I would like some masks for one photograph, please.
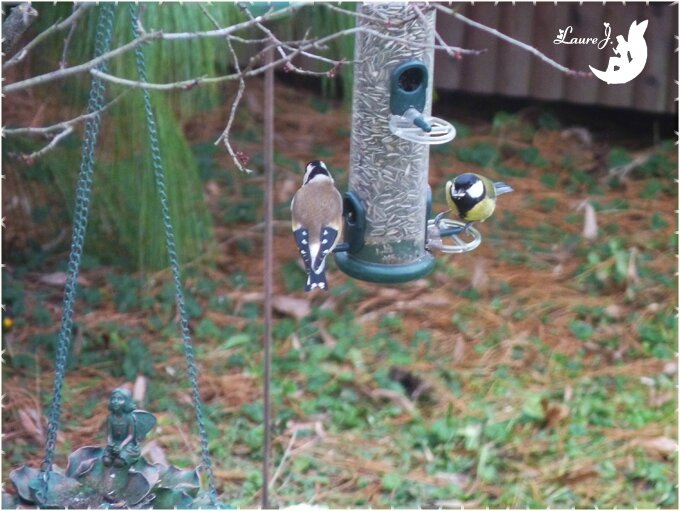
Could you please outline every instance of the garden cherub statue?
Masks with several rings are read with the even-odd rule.
[[[109,403],[110,414],[107,419],[107,445],[102,460],[103,464],[108,467],[112,465],[117,468],[129,467],[135,464],[141,457],[141,448],[140,443],[156,424],[156,419],[151,413],[136,409],[131,393],[126,389],[121,387],[114,390],[111,395]]]

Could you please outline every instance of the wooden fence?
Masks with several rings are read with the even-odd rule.
[[[559,63],[580,71],[590,71],[588,65],[604,70],[616,44],[616,35],[628,36],[628,29],[633,21],[650,21],[644,35],[648,48],[647,64],[641,74],[627,84],[610,85],[594,77],[580,78],[569,76],[551,67],[526,51],[440,12],[437,23],[439,32],[449,45],[470,49],[488,49],[486,53],[475,56],[465,56],[460,60],[453,59],[442,52],[436,52],[435,67],[435,86],[443,89],[613,106],[655,112],[676,113],[678,88],[674,81],[678,79],[678,54],[674,51],[679,43],[675,38],[678,22],[678,6],[667,3],[626,2],[622,3],[539,3],[511,3],[476,2],[450,5],[465,16],[533,46]],[[596,45],[554,45],[559,30],[572,25],[574,37],[604,37],[604,22],[610,23],[612,44],[600,51]]]

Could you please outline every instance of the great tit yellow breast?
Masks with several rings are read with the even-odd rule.
[[[495,201],[496,195],[492,182],[485,177],[474,174],[480,181],[483,186],[481,195],[477,197],[472,196],[467,192],[463,195],[455,198],[452,194],[454,185],[452,181],[446,182],[446,200],[449,207],[462,219],[469,222],[476,221],[484,221],[493,214],[495,207]]]
[[[488,197],[486,197],[481,200],[460,216],[467,221],[484,221],[492,215],[495,209],[495,199]]]

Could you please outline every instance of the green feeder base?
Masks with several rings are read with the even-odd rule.
[[[338,266],[343,272],[352,277],[361,280],[383,284],[402,283],[418,279],[427,276],[434,270],[435,264],[435,258],[431,254],[427,253],[421,258],[413,262],[406,264],[382,264],[364,261],[355,257],[351,254],[347,252],[340,252],[335,254],[335,260]]]

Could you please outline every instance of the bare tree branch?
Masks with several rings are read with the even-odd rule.
[[[303,5],[299,4],[251,19],[231,26],[210,31],[167,33],[160,31],[146,32],[136,39],[128,43],[80,65],[69,67],[10,84],[3,87],[3,92],[7,94],[30,87],[46,83],[91,70],[103,62],[123,54],[146,42],[157,40],[185,40],[203,38],[229,36],[236,32],[291,13]],[[452,51],[463,54],[479,54],[483,51],[454,48],[447,45],[436,44],[431,46],[403,40],[403,39],[370,29],[357,27],[339,31],[313,42],[298,47],[292,55],[296,56],[309,49],[320,49],[322,44],[338,38],[358,33],[363,33],[401,44],[408,47]],[[205,83],[215,83],[223,81],[237,79],[233,76],[213,78],[194,78],[170,84],[146,84],[96,72],[103,78],[115,83],[138,88],[146,88],[158,90],[166,90],[186,88]],[[250,76],[256,75],[266,71],[269,67],[263,66],[257,70],[251,72]],[[279,65],[285,62],[290,62],[290,57],[276,60],[273,65]]]
[[[238,57],[234,49],[230,38],[226,36],[226,41],[232,57],[236,71],[239,76],[239,87],[231,107],[229,116],[226,127],[220,136],[215,142],[216,146],[220,141],[224,141],[224,145],[236,166],[239,170],[248,174],[253,171],[245,167],[240,160],[242,160],[233,148],[230,141],[230,131],[233,124],[238,106],[245,90],[245,81],[242,75]],[[215,26],[219,28],[219,24],[202,4],[201,8],[207,17],[212,21]]]
[[[72,133],[75,129],[71,126],[68,126],[62,131],[55,135],[49,143],[41,149],[27,155],[21,155],[20,158],[25,161],[29,164],[31,164],[38,158],[42,156],[56,147],[60,141]]]
[[[49,133],[62,131],[66,128],[82,122],[96,115],[105,111],[118,102],[131,91],[126,90],[104,105],[98,110],[90,113],[81,115],[72,119],[48,126],[44,127],[3,128],[2,132],[3,136],[11,135],[32,134],[49,134]]]
[[[67,57],[69,46],[74,34],[77,27],[77,20],[72,23],[69,31],[64,41],[64,45],[62,53],[62,57],[58,68],[62,69],[66,67],[67,63]]]
[[[100,64],[134,49],[143,43],[155,40],[184,40],[217,37],[224,37],[253,26],[258,22],[275,19],[289,14],[301,8],[303,4],[297,4],[262,16],[221,29],[201,32],[189,32],[167,33],[160,31],[147,32],[130,42],[89,61],[75,66],[69,67],[3,86],[3,92],[7,94],[31,87],[88,71],[96,67]]]
[[[44,127],[29,127],[9,129],[2,129],[2,136],[10,136],[26,134],[48,136],[56,132],[47,145],[40,149],[30,154],[24,154],[17,156],[22,160],[28,163],[31,163],[56,147],[60,141],[61,141],[73,132],[76,125],[106,110],[122,99],[132,89],[128,89],[106,104],[96,111],[76,117],[67,121]]]
[[[587,77],[592,76],[592,73],[583,71],[574,70],[560,64],[547,56],[534,47],[513,38],[502,33],[497,30],[470,19],[452,9],[437,3],[431,4],[438,10],[454,17],[464,23],[481,30],[489,33],[503,40],[521,48],[526,51],[534,55],[544,62],[560,71],[572,76]]]
[[[39,34],[14,55],[13,57],[3,64],[2,68],[5,70],[22,61],[34,47],[38,45],[43,40],[52,34],[65,28],[74,25],[77,20],[91,7],[91,4],[79,4],[72,14],[66,19],[60,22],[58,22]]]
[[[100,78],[119,85],[136,88],[145,88],[153,90],[163,90],[190,89],[196,86],[236,80],[241,76],[245,78],[260,75],[272,67],[276,67],[287,63],[307,50],[323,48],[324,44],[339,38],[360,33],[371,35],[382,39],[397,42],[407,47],[420,48],[433,48],[437,50],[451,50],[467,54],[480,54],[486,50],[472,50],[439,45],[441,44],[429,45],[404,40],[398,37],[393,37],[377,31],[363,27],[355,27],[336,32],[322,38],[304,43],[290,53],[270,64],[265,64],[259,67],[238,73],[234,73],[217,77],[197,77],[170,83],[162,83],[144,82],[122,78],[94,69],[89,70],[91,74]],[[267,48],[252,58],[258,58]],[[342,60],[337,63],[342,65]]]
[[[284,41],[264,23],[290,15],[309,3],[300,3],[278,10],[271,9],[263,15],[255,16],[245,7],[248,20],[223,28],[202,4],[201,8],[216,29],[197,32],[165,32],[161,30],[145,30],[140,19],[139,34],[135,39],[86,62],[68,67],[66,61],[69,44],[74,35],[78,20],[91,5],[78,4],[68,18],[53,25],[38,35],[2,66],[4,70],[22,61],[30,51],[55,32],[70,28],[64,42],[60,69],[5,85],[3,92],[7,94],[87,72],[106,81],[131,89],[140,88],[164,91],[191,89],[198,86],[238,80],[239,86],[230,108],[225,128],[214,144],[222,142],[237,167],[244,172],[251,172],[246,166],[249,158],[231,145],[230,135],[246,86],[245,78],[258,76],[278,67],[303,75],[334,76],[343,65],[353,63],[344,59],[335,60],[319,53],[328,49],[328,43],[344,37],[366,34],[410,48],[440,50],[457,59],[464,55],[476,55],[487,51],[459,48],[448,45],[435,29],[435,44],[416,43],[391,35],[388,29],[415,20],[425,20],[424,12],[435,9],[475,28],[489,33],[534,55],[547,64],[572,76],[588,76],[592,74],[570,69],[554,61],[533,47],[470,19],[441,4],[413,3],[410,6],[414,14],[406,20],[395,21],[379,16],[372,16],[328,3],[322,4],[326,9],[359,19],[368,19],[386,30],[363,27],[346,28],[324,36],[309,39],[306,33],[302,40]],[[121,56],[145,43],[161,41],[181,41],[216,37],[224,38],[234,63],[235,72],[219,76],[198,76],[170,83],[152,83],[115,76],[96,69],[104,62]],[[20,128],[5,130],[4,135],[14,135],[22,133],[38,135],[52,135],[50,143],[26,158],[37,157],[54,148],[58,142],[70,134],[76,124],[95,114],[88,114],[44,128]],[[233,43],[265,45],[250,60],[247,66],[241,67]],[[300,55],[330,66],[327,71],[316,71],[304,69],[291,62]],[[255,28],[267,36],[262,38],[245,37],[238,32]],[[263,61],[263,57],[271,51],[279,58]],[[107,108],[120,99],[121,95],[103,108]]]
[[[3,92],[7,94],[67,77],[86,72],[102,63],[107,61],[116,56],[121,55],[135,48],[145,42],[155,39],[159,39],[163,36],[161,32],[152,32],[141,36],[127,44],[121,46],[89,61],[79,65],[68,67],[10,84],[3,87]]]
[[[442,37],[434,26],[435,37],[439,44],[445,47],[446,54],[451,57],[457,59],[461,59],[461,49],[459,48],[449,46],[443,39]],[[420,9],[416,3],[410,5],[413,11],[414,10],[421,21],[427,28],[428,22],[426,17]],[[480,50],[480,54],[483,50]]]
[[[308,58],[317,59],[333,65],[332,69],[328,71],[322,71],[320,72],[303,69],[295,65],[289,60],[287,60],[284,66],[284,71],[288,72],[292,71],[298,74],[317,76],[327,76],[330,71],[342,65],[340,62],[331,60],[306,51],[300,51],[300,55],[310,57]],[[271,30],[261,23],[256,23],[257,28],[267,35],[271,41],[273,41],[278,52],[283,58],[288,57],[283,48],[293,51],[296,50],[280,40]],[[244,10],[251,20],[255,21],[254,17],[248,8],[244,6]],[[303,38],[303,42],[305,42],[307,38],[305,33],[305,38]]]

